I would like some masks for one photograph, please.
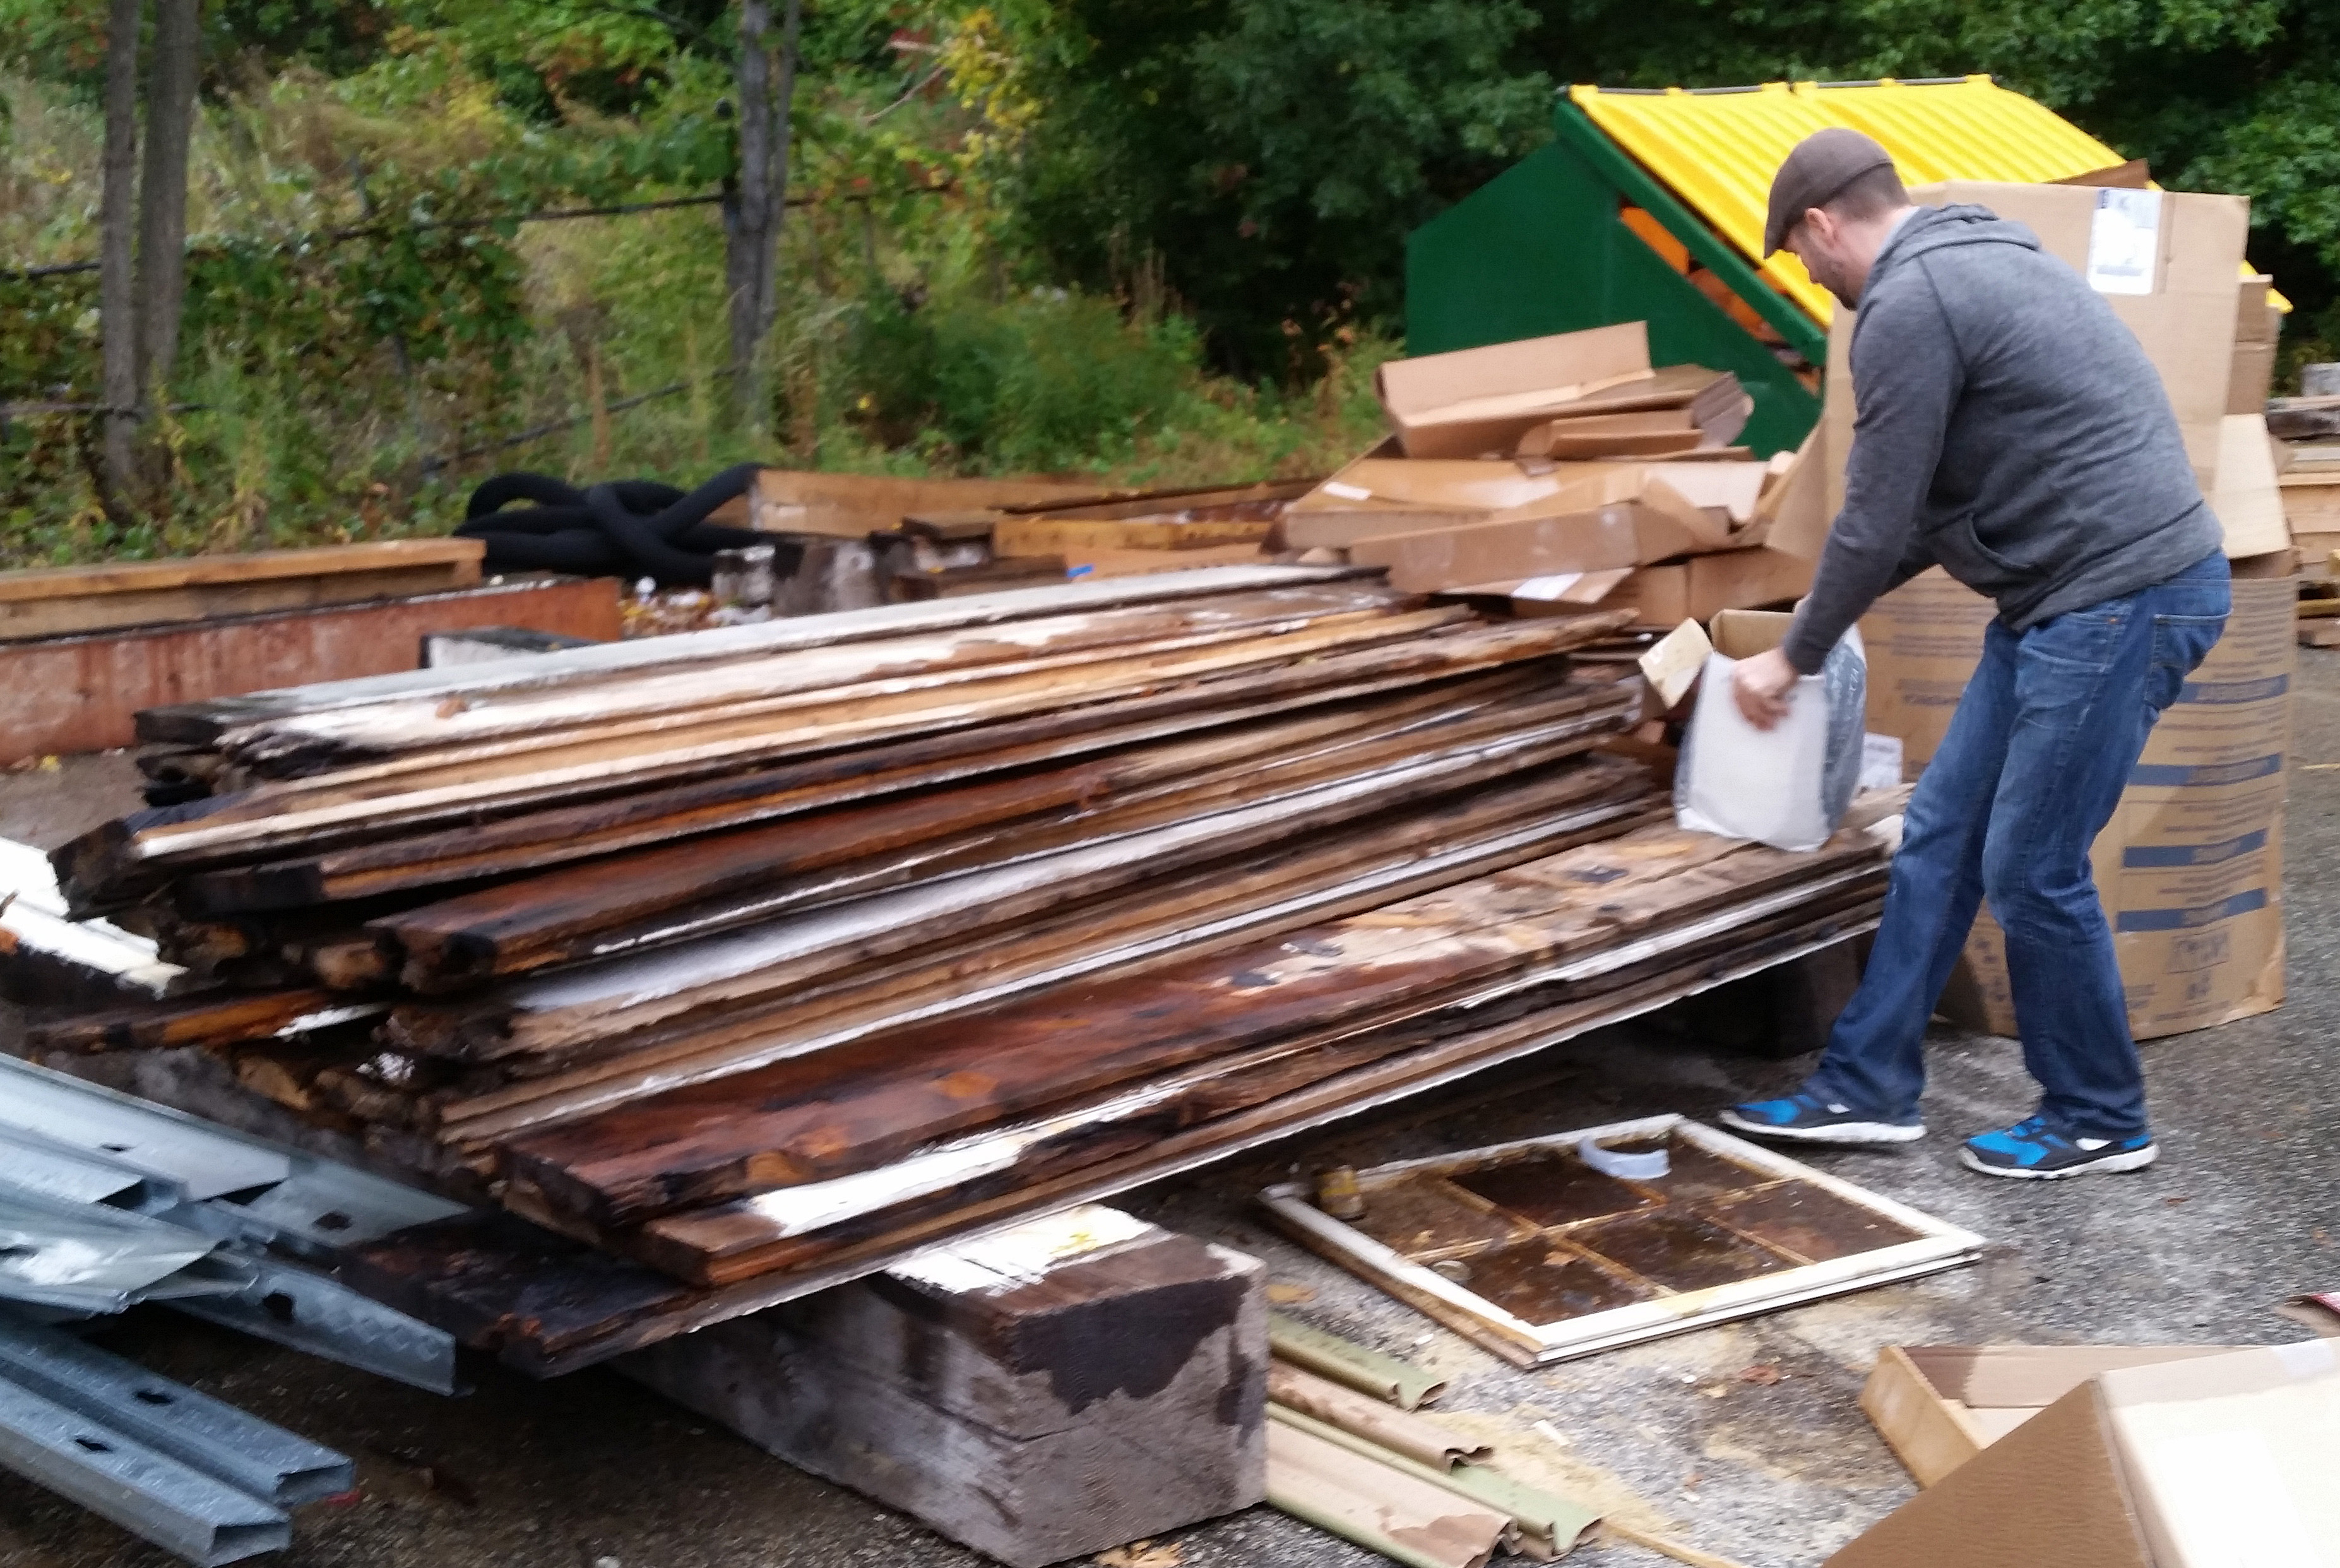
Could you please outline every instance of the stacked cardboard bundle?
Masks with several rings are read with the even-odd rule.
[[[402,1236],[345,1260],[347,1276],[535,1370],[556,1370],[859,1274],[963,1229],[1123,1187],[1520,1052],[1836,938],[1875,915],[1882,857],[1860,834],[1804,857],[1680,831],[1647,774],[1594,749],[1633,721],[1640,692],[1610,667],[1572,671],[1566,650],[1621,626],[1622,613],[1504,625],[1397,594],[1358,572],[1217,568],[780,622],[149,713],[149,769],[219,792],[108,825],[55,857],[73,908],[134,922],[213,988],[44,1027],[37,1050],[203,1046],[227,1057],[243,1084],[442,1189],[513,1210]]]
[[[1692,366],[1652,367],[1641,323],[1400,361],[1383,366],[1378,389],[1395,434],[1288,507],[1278,531],[1286,547],[1344,551],[1349,561],[1386,569],[1393,586],[1410,590],[1508,600],[1516,613],[1560,613],[1632,606],[1639,624],[1668,627],[1684,619],[1793,599],[1809,584],[1810,562],[1766,547],[1767,536],[1790,509],[1818,508],[1819,467],[1790,452],[1764,462],[1733,442],[1753,406],[1733,375]]]

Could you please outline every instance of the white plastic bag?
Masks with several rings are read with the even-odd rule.
[[[1675,777],[1676,823],[1682,829],[1755,840],[1788,851],[1809,851],[1824,844],[1842,820],[1859,781],[1864,740],[1866,680],[1865,654],[1855,629],[1832,650],[1819,675],[1800,678],[1789,696],[1789,714],[1770,730],[1758,729],[1740,714],[1731,688],[1735,660],[1717,651],[1707,659],[1692,715],[1685,731]]]

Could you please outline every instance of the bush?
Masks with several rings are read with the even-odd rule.
[[[858,391],[854,419],[868,437],[888,447],[917,446],[932,457],[987,471],[1046,472],[1110,466],[1125,460],[1199,394],[1198,343],[1183,318],[1131,323],[1110,300],[1045,290],[1002,303],[963,299],[923,303],[882,290],[865,303],[849,337],[848,380]]]

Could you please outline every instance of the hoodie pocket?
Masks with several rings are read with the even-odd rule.
[[[2036,575],[2034,570],[1995,551],[1982,541],[1969,512],[1947,521],[1936,533],[1937,558],[1953,577],[1968,586],[1986,590],[2028,581]]]

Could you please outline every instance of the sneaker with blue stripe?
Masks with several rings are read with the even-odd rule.
[[[1961,1162],[1969,1168],[1988,1176],[2028,1179],[2057,1179],[2088,1174],[2107,1174],[2139,1170],[2155,1163],[2158,1149],[2150,1133],[2112,1139],[2070,1135],[2052,1127],[2043,1116],[2035,1116],[2007,1128],[1985,1133],[1967,1140],[1961,1150]]]
[[[1888,1144],[1914,1141],[1925,1136],[1922,1122],[1885,1122],[1853,1112],[1848,1106],[1800,1092],[1781,1098],[1740,1104],[1720,1112],[1718,1119],[1733,1129],[1763,1137],[1795,1142],[1839,1145]]]

